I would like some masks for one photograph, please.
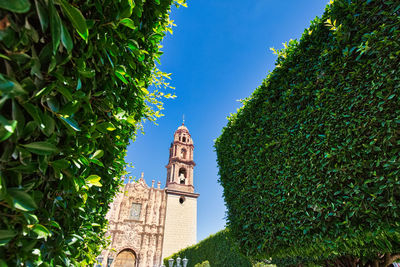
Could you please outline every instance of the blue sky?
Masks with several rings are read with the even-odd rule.
[[[276,57],[269,48],[283,48],[282,43],[294,39],[298,39],[316,16],[321,16],[328,0],[320,0],[188,0],[188,8],[173,8],[171,18],[177,24],[172,35],[167,35],[163,42],[163,53],[160,69],[172,74],[171,85],[175,87],[176,100],[165,100],[164,116],[157,121],[157,126],[148,121],[144,126],[145,134],[138,134],[136,141],[128,147],[127,161],[132,162],[135,168],[128,171],[137,179],[142,171],[149,186],[153,180],[160,181],[165,187],[166,175],[166,166],[168,162],[169,146],[173,138],[173,133],[182,122],[182,115],[185,114],[185,124],[189,129],[195,145],[194,160],[197,165],[194,171],[195,192],[200,193],[198,201],[198,214],[197,241],[201,240],[225,227],[225,207],[222,195],[222,188],[218,183],[218,171],[213,144],[227,122],[227,116],[237,110],[241,105],[237,100],[248,97],[261,83],[269,71],[273,71]]]

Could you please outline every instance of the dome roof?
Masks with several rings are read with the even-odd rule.
[[[178,141],[188,145],[193,145],[193,141],[191,138],[190,132],[189,131],[187,127],[186,127],[183,122],[182,125],[178,127],[174,134],[174,142]]]
[[[179,129],[177,130],[184,130],[188,131],[187,127],[183,124],[177,128]]]

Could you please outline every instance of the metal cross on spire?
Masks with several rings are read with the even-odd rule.
[[[185,115],[183,113],[183,120],[182,125],[184,125],[185,121]]]

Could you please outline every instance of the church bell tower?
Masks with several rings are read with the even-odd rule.
[[[173,141],[170,146],[169,151],[169,160],[167,165],[166,197],[166,211],[162,258],[167,257],[180,250],[196,243],[197,227],[197,198],[200,195],[194,192],[194,179],[193,172],[195,165],[193,158],[193,153],[194,147],[192,138],[186,126],[182,123],[175,132]]]
[[[170,189],[194,193],[193,178],[193,171],[195,164],[193,160],[193,150],[194,148],[193,141],[189,132],[184,123],[174,132],[174,139],[170,146],[169,153],[169,161],[167,167],[167,176],[166,187]]]

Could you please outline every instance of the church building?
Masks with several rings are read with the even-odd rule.
[[[195,164],[193,160],[194,144],[189,132],[184,123],[175,131],[173,141],[169,149],[169,160],[167,166],[166,185],[164,189],[160,188],[160,181],[155,188],[154,179],[151,186],[147,185],[142,175],[137,182],[127,183],[115,198],[107,215],[109,222],[109,228],[107,234],[111,241],[110,247],[102,252],[98,259],[101,264],[96,266],[119,267],[148,267],[161,266],[163,258],[167,257],[180,250],[196,243],[197,225],[197,199],[200,194],[194,193],[193,172]]]

